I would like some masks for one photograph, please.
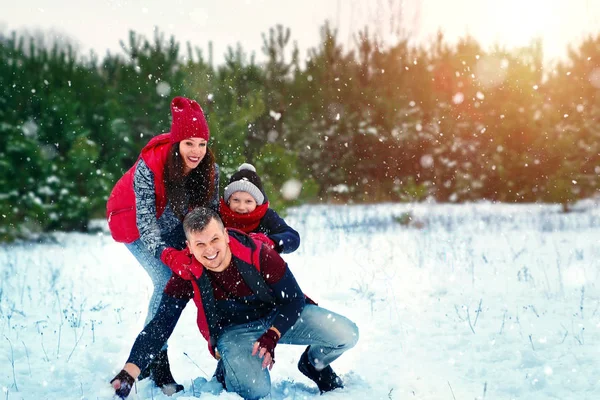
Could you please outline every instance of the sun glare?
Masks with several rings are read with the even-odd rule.
[[[538,39],[542,41],[544,56],[546,60],[556,59],[565,55],[569,46],[577,46],[587,35],[597,33],[600,25],[600,0],[455,0],[451,1],[441,0],[418,0],[418,12],[406,15],[418,15],[415,34],[418,41],[430,41],[439,29],[449,41],[468,35],[473,38],[486,49],[499,45],[509,50],[531,45],[532,41]],[[404,2],[408,4],[415,4],[412,2]]]
[[[494,13],[490,16],[490,20],[495,22],[488,28],[495,33],[495,39],[498,43],[506,45],[510,47],[517,47],[529,45],[535,39],[541,39],[545,47],[552,46],[552,40],[560,20],[560,15],[556,7],[556,2],[545,0],[505,0],[502,2],[494,2],[495,6],[486,5],[488,13]]]

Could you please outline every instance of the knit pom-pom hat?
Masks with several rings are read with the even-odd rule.
[[[224,201],[228,204],[229,199],[233,193],[240,191],[249,193],[255,200],[258,205],[262,205],[265,200],[265,196],[262,183],[260,178],[258,175],[254,166],[248,163],[244,163],[239,166],[237,171],[231,177],[229,183],[225,188],[224,193]]]
[[[171,103],[172,122],[170,134],[171,143],[176,143],[189,138],[201,138],[208,141],[210,137],[209,128],[202,109],[196,101],[183,97],[175,97]]]

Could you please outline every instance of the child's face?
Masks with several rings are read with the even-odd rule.
[[[237,213],[244,214],[249,213],[255,210],[257,206],[255,199],[248,192],[238,191],[232,194],[229,199],[229,206],[231,210]]]

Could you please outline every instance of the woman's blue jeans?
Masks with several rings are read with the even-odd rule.
[[[275,315],[273,314],[265,318],[245,324],[235,325],[225,329],[218,340],[217,347],[223,361],[225,370],[225,382],[228,391],[235,392],[245,399],[259,399],[269,395],[271,388],[269,370],[262,368],[262,359],[251,355],[254,342],[269,328]],[[346,351],[355,345],[359,337],[358,328],[353,322],[343,316],[314,305],[306,305],[296,323],[281,338],[278,344],[288,344],[310,346],[308,355],[311,363],[319,370],[324,368]]]
[[[125,244],[127,248],[137,260],[144,269],[151,279],[153,284],[153,292],[150,299],[148,310],[144,326],[150,322],[156,313],[160,304],[162,294],[167,283],[171,276],[171,269],[159,259],[153,256],[140,239],[133,242]],[[167,348],[166,343],[163,349]]]

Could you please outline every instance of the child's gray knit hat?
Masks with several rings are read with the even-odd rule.
[[[262,182],[256,171],[255,167],[252,164],[244,163],[239,166],[237,171],[231,177],[229,183],[224,190],[224,201],[228,203],[230,196],[237,191],[241,191],[249,193],[255,200],[258,205],[262,205],[265,199]]]

